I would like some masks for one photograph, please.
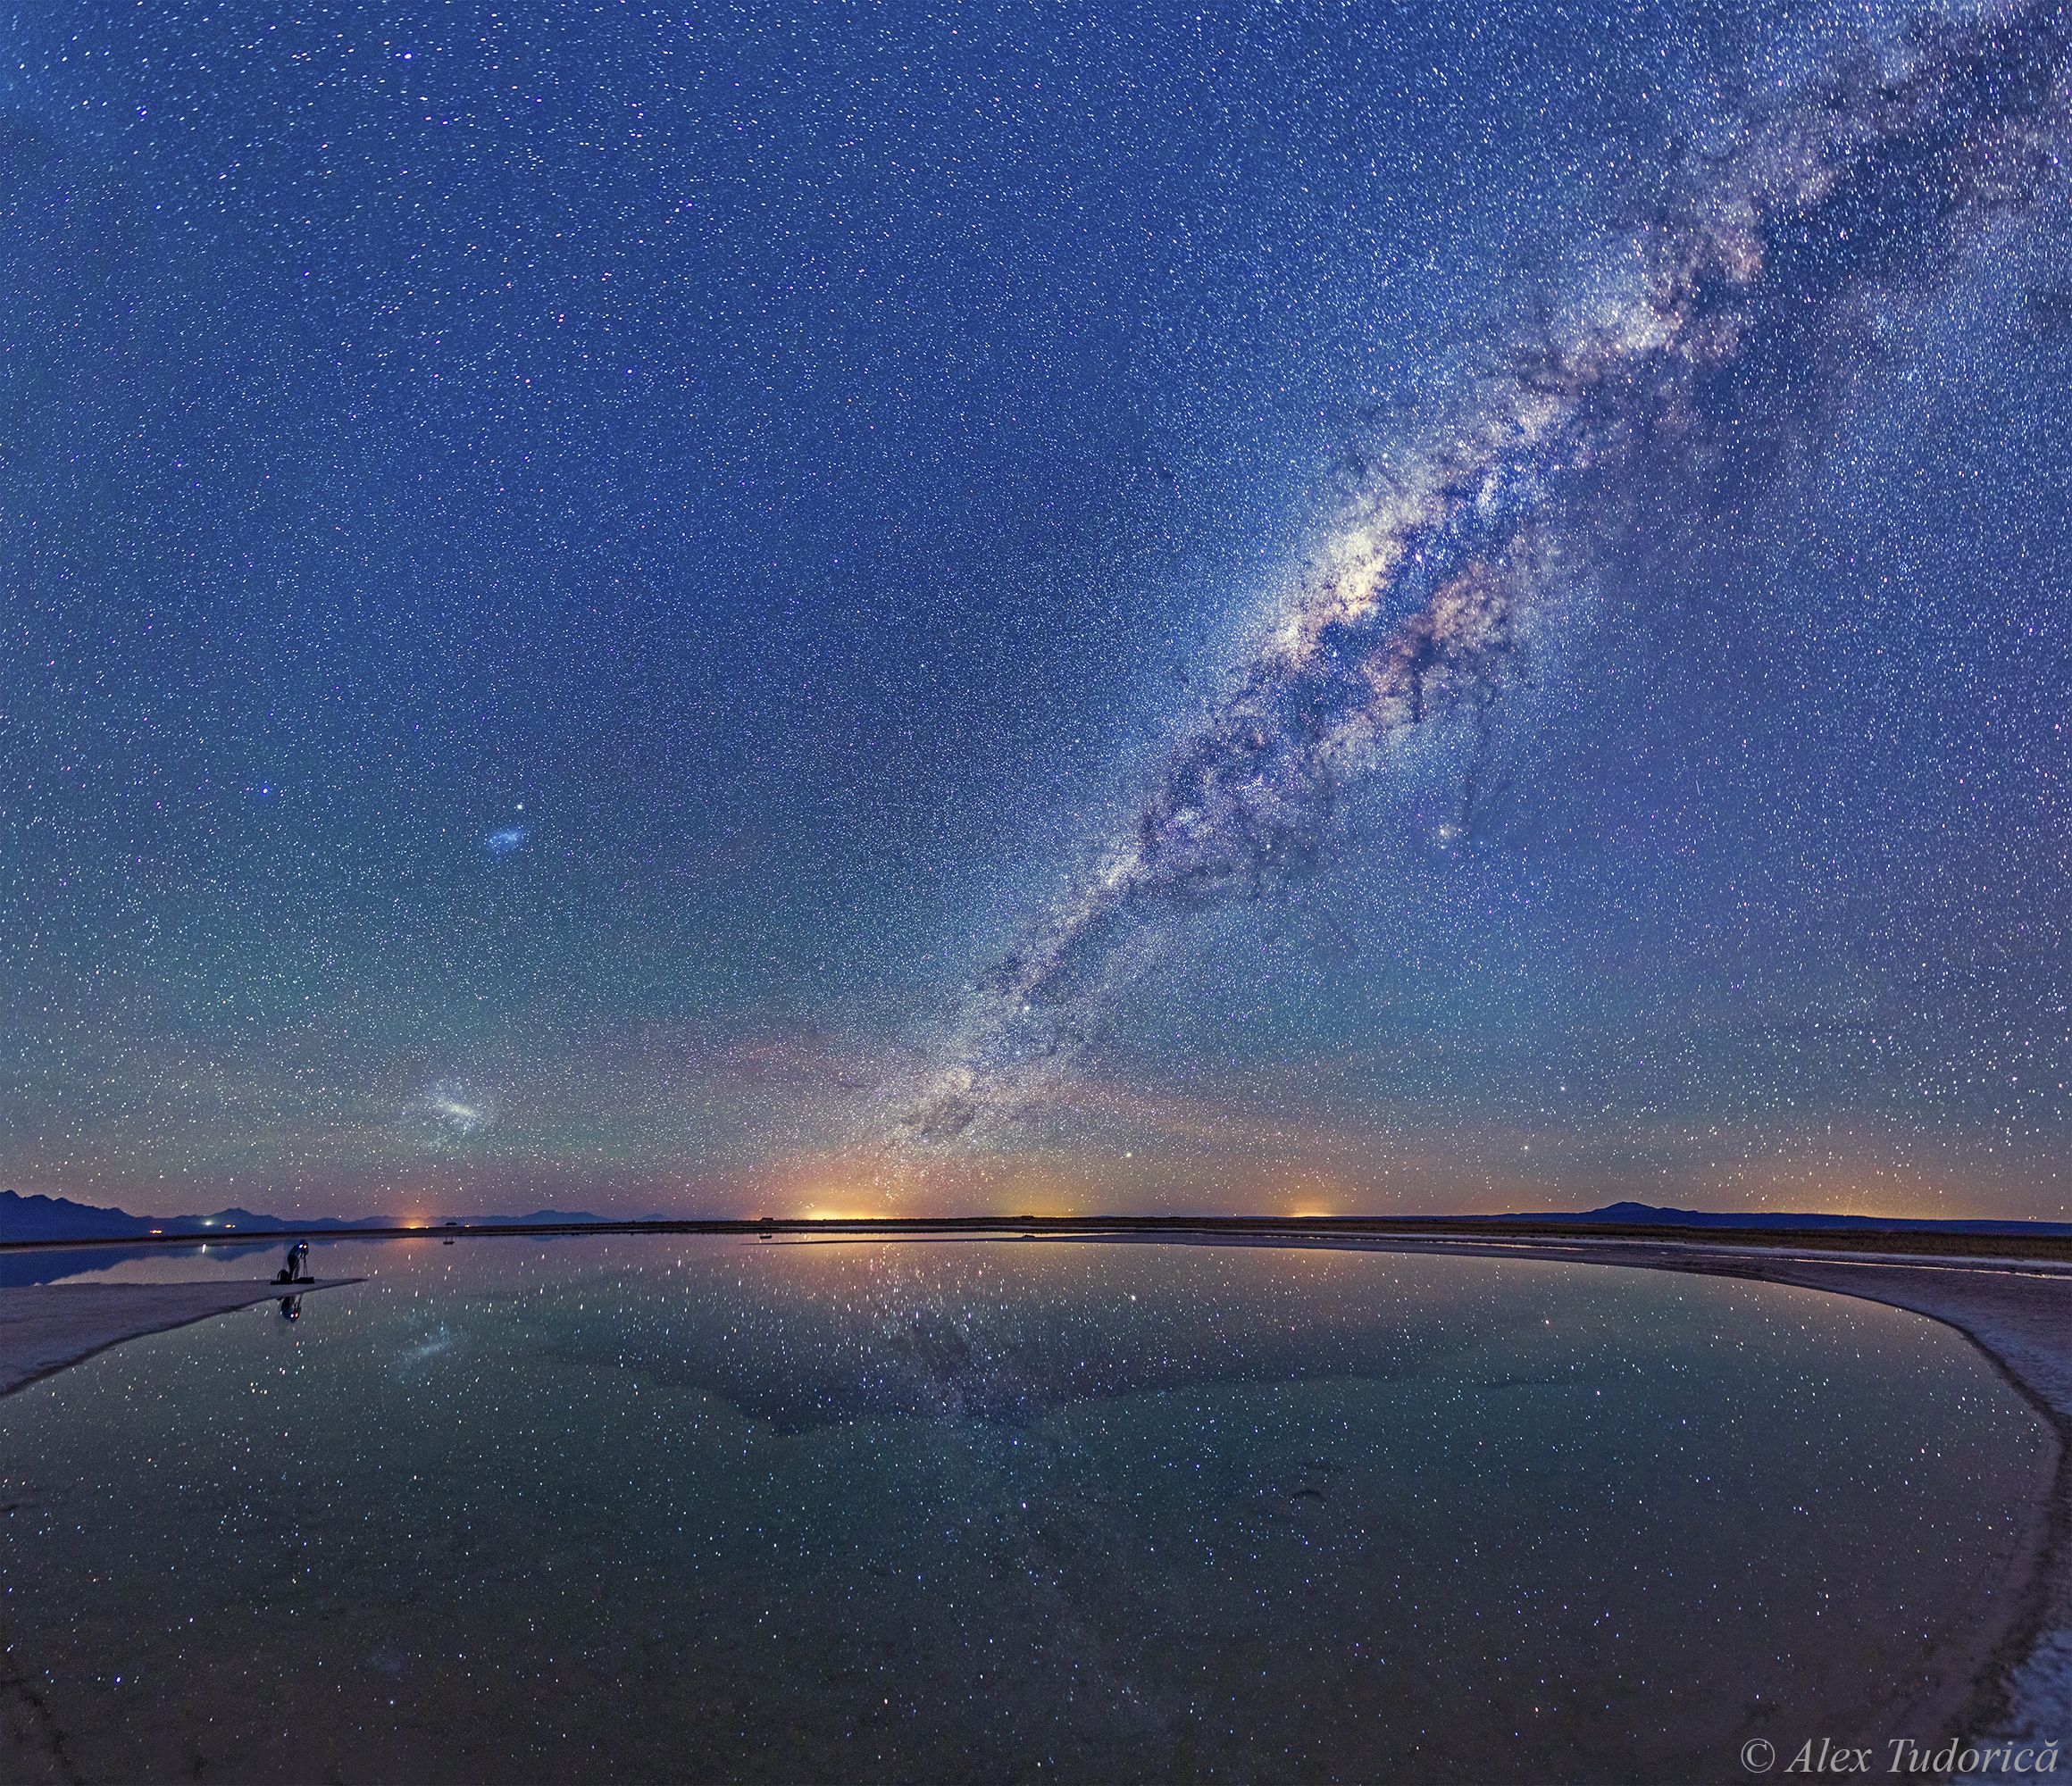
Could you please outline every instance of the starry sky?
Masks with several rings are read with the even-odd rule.
[[[2072,685],[2072,263],[2064,176],[2071,23],[2057,4],[854,5],[56,0],[0,17],[0,1183],[149,1211],[753,1213],[1002,1209],[1502,1210],[1607,1201],[1954,1215],[2072,1215],[2072,810],[2064,691]]]

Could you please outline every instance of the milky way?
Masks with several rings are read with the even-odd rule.
[[[1699,0],[1270,6],[564,7],[543,31],[489,0],[279,7],[28,6],[0,96],[0,259],[13,299],[1,439],[0,1184],[93,1203],[311,1214],[843,1211],[881,1192],[914,1208],[1543,1207],[1658,1194],[1691,1206],[2072,1217],[2072,235],[2058,190],[2068,27],[2043,0]]]
[[[1016,946],[925,1041],[923,1068],[882,1094],[876,1125],[894,1144],[982,1139],[1056,1088],[1129,947],[1124,926],[1155,930],[1201,904],[1255,892],[1318,855],[1343,789],[1383,765],[1391,743],[1446,715],[1468,716],[1499,697],[1550,610],[1621,471],[1645,463],[1684,463],[1742,414],[1779,433],[1805,418],[1849,372],[1831,348],[1881,296],[1923,289],[2000,215],[2034,209],[2055,193],[2066,135],[2068,16],[2057,5],[2001,11],[1965,23],[1917,27],[1903,51],[1831,69],[1742,127],[1726,150],[1688,157],[1669,198],[1633,233],[1609,295],[1579,295],[1568,319],[1517,348],[1459,415],[1423,446],[1393,452],[1221,689],[1155,772],[1132,820],[1065,896],[1028,922]]]

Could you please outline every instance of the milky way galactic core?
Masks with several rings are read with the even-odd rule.
[[[923,1080],[889,1093],[889,1136],[942,1142],[1008,1123],[1074,1051],[1109,977],[1098,959],[1121,925],[1180,922],[1191,904],[1249,893],[1318,854],[1341,789],[1385,765],[1391,743],[1428,722],[1475,723],[1476,709],[1497,699],[1556,589],[1607,522],[1623,468],[1649,455],[1697,467],[1752,409],[1817,411],[1822,393],[1851,374],[1841,344],[1861,337],[1871,308],[1938,279],[2004,216],[2062,198],[2071,24],[2059,5],[1997,10],[1976,22],[1919,26],[1897,50],[1828,71],[1683,166],[1680,191],[1641,227],[1567,315],[1516,346],[1514,366],[1428,439],[1396,453],[1148,789],[1133,823],[1062,902],[1038,914],[1014,951],[948,1021]]]

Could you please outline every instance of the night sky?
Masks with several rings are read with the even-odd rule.
[[[2072,746],[2064,730],[2072,671],[2072,262],[2064,8],[1640,4],[982,6],[45,0],[0,19],[0,1183],[150,1211],[773,1213],[954,1209],[1455,1210],[1652,1202],[1937,1215],[2072,1214]]]

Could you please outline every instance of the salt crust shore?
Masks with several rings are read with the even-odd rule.
[[[1854,1732],[1815,1732],[1874,1747],[1874,1766],[1885,1767],[1890,1740],[1903,1735],[1923,1742],[1959,1735],[2017,1743],[2064,1741],[2058,1769],[2072,1769],[2072,1267],[2022,1259],[1951,1259],[1864,1252],[1800,1254],[1781,1248],[1587,1239],[1492,1242],[1370,1235],[1296,1242],[1264,1240],[1234,1244],[1313,1244],[1349,1249],[1442,1253],[1603,1264],[1745,1279],[1834,1292],[1898,1307],[1942,1322],[1969,1340],[2031,1407],[2056,1440],[2049,1490],[2034,1507],[2003,1581],[1984,1586],[1999,1607],[1968,1634],[1951,1638],[1919,1680],[1903,1684]]]
[[[1971,1732],[2031,1741],[2072,1739],[2072,1273],[2029,1267],[1951,1268],[1932,1263],[1736,1260],[1727,1269],[1739,1275],[1844,1293],[1910,1310],[1942,1322],[1968,1337],[2029,1403],[2057,1438],[2057,1457],[2048,1499],[2038,1508],[2009,1588],[2009,1617],[1998,1637],[1956,1648],[1944,1660],[1948,1679],[1916,1701],[1901,1726],[1869,1734],[1884,1739],[1903,1733],[1920,1737]]]
[[[103,1283],[37,1285],[0,1289],[0,1395],[5,1395],[130,1339],[174,1329],[252,1305],[363,1281],[347,1278],[317,1280],[291,1286],[260,1281],[131,1284]],[[64,1734],[48,1712],[16,1632],[0,1631],[0,1778],[11,1785],[46,1782],[78,1786],[87,1779],[72,1764]]]
[[[105,1283],[38,1285],[0,1289],[0,1394],[5,1394],[128,1340],[189,1324],[239,1307],[356,1281],[360,1279],[317,1280],[290,1287],[260,1281],[129,1284]]]

